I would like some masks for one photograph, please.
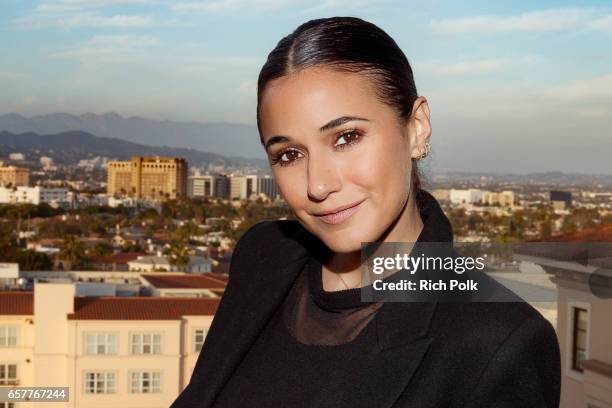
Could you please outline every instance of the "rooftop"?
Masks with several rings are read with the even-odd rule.
[[[68,320],[178,320],[187,315],[212,316],[216,312],[220,298],[200,298],[136,297],[77,297],[75,301],[75,312],[68,315]]]
[[[190,275],[168,274],[162,274],[150,275],[152,274],[140,275],[145,279],[154,287],[161,289],[171,288],[176,289],[185,288],[208,289],[224,289],[227,283],[227,279],[221,275],[209,273],[201,275]]]
[[[8,291],[0,291],[0,315],[33,315],[33,292]]]

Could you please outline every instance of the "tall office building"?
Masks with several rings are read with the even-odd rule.
[[[249,198],[253,193],[258,194],[258,186],[257,181],[258,177],[255,175],[248,175],[246,176],[232,176],[230,180],[230,199],[242,199]]]
[[[0,186],[5,186],[10,184],[12,186],[29,186],[29,176],[30,172],[28,168],[23,168],[12,166],[6,167],[0,167]]]
[[[263,193],[271,199],[275,199],[279,196],[279,192],[277,184],[272,176],[263,176],[258,178],[257,184],[259,185],[257,189],[259,193]]]
[[[571,192],[565,191],[561,191],[553,190],[549,192],[550,200],[555,207],[562,208],[570,208],[572,205],[572,196]]]
[[[131,196],[137,198],[152,200],[162,200],[166,198],[174,199],[187,194],[187,162],[183,158],[163,157],[133,157],[131,161],[112,161],[108,163],[108,180],[107,191],[109,196]]]
[[[215,197],[215,175],[206,175],[196,174],[188,177],[187,186],[187,196],[194,198]]]

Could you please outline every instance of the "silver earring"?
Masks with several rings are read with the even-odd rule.
[[[425,147],[425,152],[418,157],[418,159],[422,159],[428,156],[428,155],[431,151],[431,147],[429,143],[430,142],[426,142]]]

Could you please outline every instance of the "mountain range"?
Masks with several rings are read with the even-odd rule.
[[[6,157],[11,153],[19,152],[25,154],[28,160],[36,160],[43,156],[52,157],[57,164],[76,164],[79,160],[99,156],[103,156],[113,159],[126,160],[134,156],[172,156],[185,158],[191,166],[205,167],[209,164],[221,164],[225,166],[253,166],[263,168],[267,167],[267,162],[260,159],[250,159],[239,157],[228,157],[213,153],[184,148],[162,147],[148,146],[114,138],[99,137],[83,131],[73,131],[41,135],[33,132],[21,133],[14,133],[4,131],[0,133],[0,157]]]
[[[113,138],[148,146],[165,146],[176,148],[192,149],[226,156],[265,159],[265,153],[260,143],[257,128],[251,125],[242,124],[182,122],[156,120],[137,117],[124,117],[116,113],[97,114],[89,113],[74,115],[66,113],[55,113],[29,117],[25,117],[19,114],[0,114],[0,131],[15,133],[32,132],[43,135],[74,131],[83,131],[99,137]]]

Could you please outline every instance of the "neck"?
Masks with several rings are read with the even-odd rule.
[[[362,286],[361,277],[361,250],[344,253],[333,253],[322,266],[322,278],[324,291],[333,291],[346,290],[347,288],[357,288]],[[404,207],[400,215],[381,237],[377,242],[416,242],[423,228],[423,223],[413,194],[411,194]]]

